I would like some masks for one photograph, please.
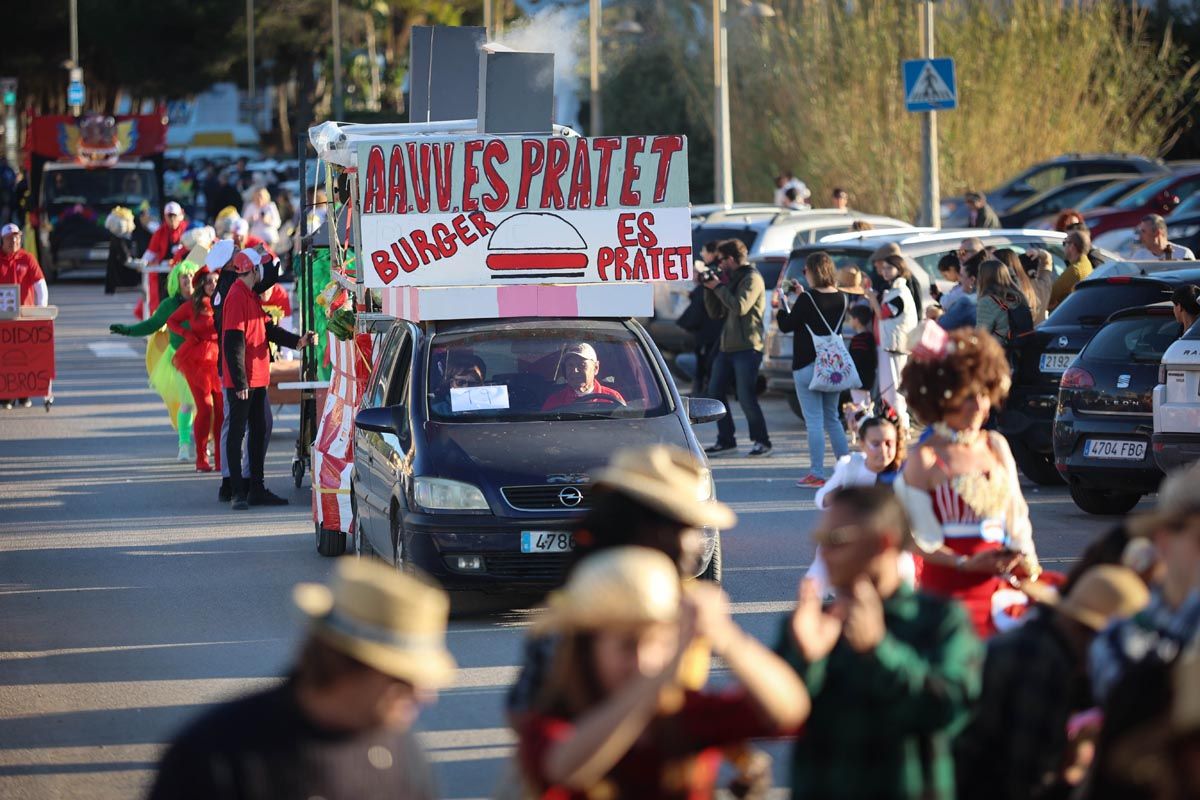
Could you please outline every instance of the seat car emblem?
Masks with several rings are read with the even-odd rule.
[[[1118,376],[1116,387],[1119,389],[1129,388],[1131,377],[1129,374],[1123,374]]]
[[[561,503],[567,507],[576,507],[583,501],[583,493],[577,487],[565,487],[559,492],[558,497]]]
[[[1068,338],[1065,336],[1059,336],[1057,343],[1059,347],[1064,347],[1068,346],[1069,342]]]

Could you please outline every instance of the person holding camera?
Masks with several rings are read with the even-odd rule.
[[[705,292],[704,281],[709,274],[714,274],[718,242],[714,240],[704,244],[694,270],[695,285],[689,294],[689,304],[676,322],[679,327],[693,335],[693,350],[691,356],[695,359],[691,395],[700,396],[707,392],[712,363],[717,351],[723,325],[721,320],[712,318],[708,315],[704,301]],[[678,363],[682,364],[685,359],[681,358]]]
[[[717,245],[717,264],[729,277],[729,282],[723,285],[716,275],[710,273],[704,283],[705,290],[704,301],[709,317],[724,320],[718,352],[713,364],[709,387],[710,396],[725,403],[727,385],[733,379],[739,403],[747,419],[750,435],[755,444],[747,456],[766,456],[772,448],[763,413],[757,398],[756,384],[764,348],[763,319],[766,303],[765,284],[761,273],[749,262],[746,245],[739,240],[726,240]],[[708,454],[715,454],[736,449],[735,427],[731,415],[727,414],[718,421],[718,439],[716,444],[705,449]]]

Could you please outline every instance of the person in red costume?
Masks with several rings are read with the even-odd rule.
[[[220,381],[217,371],[218,345],[211,298],[217,286],[218,273],[201,270],[193,276],[193,293],[189,302],[185,302],[168,318],[167,325],[170,330],[185,339],[174,355],[173,365],[184,375],[193,396],[195,412],[193,429],[196,452],[196,471],[209,472],[221,469],[221,448],[217,441],[223,424],[223,404]],[[208,442],[211,434],[214,444],[215,467],[208,461]]]
[[[146,251],[143,255],[143,260],[148,264],[154,264],[168,259],[181,244],[182,237],[187,228],[187,221],[179,204],[172,201],[166,204],[163,212],[164,222],[152,236]]]
[[[577,343],[566,347],[562,359],[562,369],[566,385],[546,399],[542,407],[543,412],[582,403],[602,403],[606,405],[626,405],[624,398],[619,392],[602,384],[596,380],[599,369],[599,362],[596,352],[592,346],[586,343]]]
[[[48,291],[45,278],[37,259],[30,253],[21,247],[21,230],[16,224],[8,223],[0,229],[0,284],[18,284],[20,288],[20,298],[19,302],[21,306],[46,306],[48,302]]]

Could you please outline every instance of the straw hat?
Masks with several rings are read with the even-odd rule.
[[[730,507],[710,498],[711,478],[701,463],[686,451],[665,445],[654,445],[649,447],[620,449],[614,454],[607,467],[594,476],[596,487],[606,487],[626,495],[668,517],[693,527],[727,528],[736,524],[736,516]]]
[[[184,260],[203,267],[206,266],[206,260],[210,251],[209,247],[199,244],[195,244],[188,253]]]
[[[1125,526],[1132,537],[1148,537],[1154,534],[1158,528],[1200,512],[1200,493],[1195,490],[1200,484],[1200,461],[1191,465],[1172,472],[1163,480],[1158,491],[1154,511],[1129,516]]]
[[[1144,582],[1135,572],[1127,567],[1116,565],[1099,565],[1089,569],[1081,576],[1068,595],[1057,604],[1056,608],[1058,612],[1093,630],[1100,631],[1115,619],[1130,617],[1145,607],[1149,600],[1149,591]]]
[[[293,593],[295,603],[312,621],[312,633],[341,652],[381,672],[409,682],[419,688],[438,689],[453,682],[456,664],[444,645],[450,602],[445,592],[414,577],[398,573],[393,569],[369,559],[339,559],[331,588],[321,584],[303,583],[296,586]]]
[[[903,256],[902,250],[897,243],[889,242],[876,249],[871,255],[869,261],[872,264],[878,261],[882,261],[891,256]]]
[[[618,547],[599,552],[584,559],[572,572],[565,586],[548,597],[548,610],[534,626],[538,632],[591,630],[612,626],[635,626],[674,621],[678,616],[680,598],[680,580],[676,565],[661,551],[639,547]]]

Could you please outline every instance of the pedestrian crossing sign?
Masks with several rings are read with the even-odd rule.
[[[937,58],[903,61],[903,72],[906,109],[911,112],[918,112],[952,110],[957,107],[957,91],[954,60],[950,58]]]

